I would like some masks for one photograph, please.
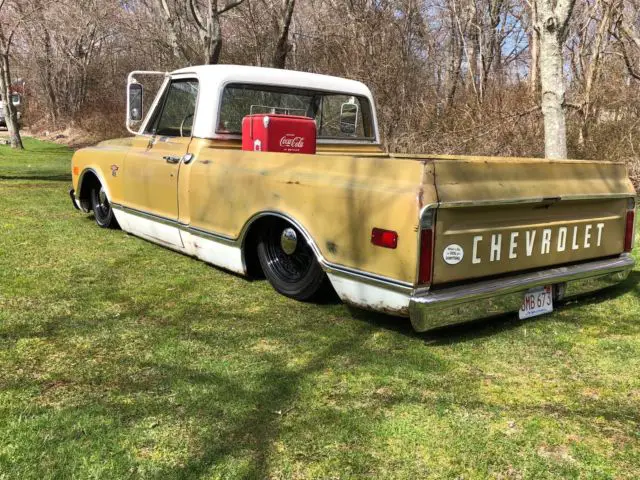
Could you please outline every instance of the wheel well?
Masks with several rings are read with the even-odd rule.
[[[79,189],[80,191],[80,195],[79,199],[85,207],[89,210],[91,209],[91,203],[90,196],[92,189],[100,187],[101,183],[96,174],[91,171],[87,171],[83,176],[81,184]]]
[[[264,274],[258,258],[257,250],[260,232],[268,225],[274,223],[279,220],[282,220],[278,217],[272,216],[266,216],[258,219],[251,224],[245,236],[243,248],[243,255],[248,275],[253,278],[263,278]]]
[[[248,276],[255,278],[261,278],[265,276],[258,258],[257,249],[260,232],[268,225],[275,223],[287,224],[299,231],[301,229],[292,222],[280,216],[274,215],[266,215],[257,219],[250,225],[245,237],[243,244],[243,254]]]

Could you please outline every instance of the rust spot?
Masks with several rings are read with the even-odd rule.
[[[212,163],[212,161],[210,160],[202,160],[201,163],[207,165]]]
[[[336,243],[335,243],[331,241],[327,241],[326,244],[327,249],[330,253],[334,254],[336,253],[338,248]]]
[[[340,298],[344,303],[360,308],[364,310],[371,311],[388,315],[395,316],[407,317],[409,313],[407,308],[392,308],[388,306],[381,302],[373,304],[369,304],[364,302],[359,299],[355,299],[345,295]]]
[[[298,181],[287,181],[286,184],[291,185],[300,185],[300,182]]]
[[[418,197],[417,197],[419,208],[421,210],[424,205],[424,188],[422,187],[420,187],[420,189],[418,193]]]

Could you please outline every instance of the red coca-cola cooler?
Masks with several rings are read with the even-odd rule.
[[[306,117],[277,114],[255,114],[244,117],[242,123],[242,150],[249,151],[278,152],[312,154],[316,154],[316,124],[314,119]]]

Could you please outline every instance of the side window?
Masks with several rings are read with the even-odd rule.
[[[198,82],[194,79],[186,79],[182,80],[174,80],[170,84],[159,109],[160,113],[153,118],[149,125],[148,133],[153,133],[160,136],[185,137],[191,136],[197,98],[198,92]]]
[[[319,137],[342,138],[340,137],[354,138],[371,136],[365,129],[366,126],[363,117],[363,106],[361,101],[358,97],[343,95],[325,95],[322,99],[321,109],[316,116],[316,120],[319,132],[318,133]],[[355,116],[355,129],[351,132],[345,132],[341,126],[344,104],[353,105]]]

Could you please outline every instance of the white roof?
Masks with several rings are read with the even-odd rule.
[[[379,138],[375,107],[372,95],[368,87],[362,83],[354,80],[312,73],[261,67],[230,65],[203,65],[183,68],[169,73],[170,78],[181,77],[196,77],[200,84],[198,103],[192,131],[195,137],[206,138],[239,138],[238,135],[221,134],[216,133],[217,115],[219,108],[219,102],[224,88],[227,84],[236,83],[267,85],[317,90],[362,96],[368,99],[371,107],[374,125],[374,143],[379,143]],[[161,89],[150,111],[154,108],[166,83]],[[150,117],[150,112],[140,130],[142,132]],[[344,139],[344,142],[352,143],[356,140]],[[198,112],[208,112],[205,114],[198,114]]]
[[[360,82],[344,78],[306,72],[252,66],[232,65],[202,65],[188,67],[171,72],[171,75],[194,73],[199,77],[200,81],[208,85],[214,84],[243,83],[253,83],[271,85],[282,85],[292,87],[304,88],[359,95],[369,97],[371,93],[367,86]]]

